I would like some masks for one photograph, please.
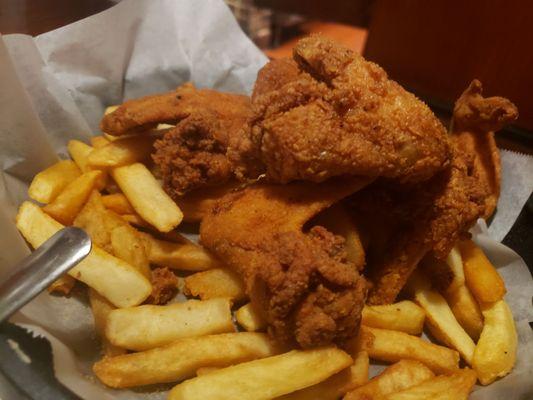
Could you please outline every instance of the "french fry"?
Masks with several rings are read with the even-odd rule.
[[[358,230],[351,216],[341,204],[337,203],[320,213],[315,219],[316,224],[323,226],[335,234],[342,236],[345,240],[345,244],[348,260],[356,265],[358,269],[362,269],[365,264],[365,253]]]
[[[378,360],[390,362],[395,362],[405,359],[420,361],[430,368],[433,372],[438,373],[453,372],[459,368],[459,355],[457,351],[428,342],[416,336],[409,335],[403,332],[361,326],[360,332],[358,340],[360,344],[360,350],[366,350],[371,358]]]
[[[137,231],[128,224],[114,228],[111,232],[111,246],[113,250],[113,254],[117,257],[127,262],[138,269],[144,276],[150,279],[151,275],[151,270],[147,254],[142,240]]]
[[[182,221],[183,215],[181,211],[173,201],[163,190],[155,178],[143,164],[138,163],[130,165],[116,168],[112,171],[112,176],[138,214],[146,221],[162,232],[167,232],[175,228]]]
[[[220,298],[204,301],[193,300],[164,306],[148,305],[114,310],[109,314],[106,329],[106,336],[113,345],[133,350],[141,351],[165,345],[175,340],[183,338],[211,334],[231,332],[234,330],[230,308],[232,303],[227,299]]]
[[[94,136],[90,138],[91,144],[91,146],[95,149],[101,148],[109,144],[111,142],[104,136]]]
[[[401,360],[396,363],[388,367],[380,374],[372,379],[364,385],[359,387],[354,390],[349,392],[344,398],[344,400],[381,400],[386,395],[400,391],[419,384],[434,377],[433,372],[420,362],[412,360]]]
[[[218,370],[186,381],[174,387],[169,393],[168,400],[195,400],[199,399],[208,400],[244,399],[265,400],[274,398],[318,383],[347,367],[352,363],[351,357],[340,349],[332,347],[301,351],[295,350],[280,355],[247,362]]]
[[[502,299],[506,292],[505,284],[500,276],[494,267],[490,262],[482,250],[471,240],[459,241],[459,246],[463,261],[465,279],[466,285],[470,290],[479,303],[495,302]]]
[[[476,373],[468,368],[459,370],[451,374],[438,376],[404,390],[385,396],[384,400],[467,400],[470,393],[476,381]]]
[[[113,345],[105,338],[105,327],[108,314],[116,308],[102,296],[92,289],[89,289],[89,300],[94,320],[95,330],[97,334],[102,340],[102,349],[105,356],[112,357],[127,353],[126,350]]]
[[[447,290],[451,291],[465,285],[464,269],[460,249],[456,246],[454,246],[448,255],[446,261],[446,263],[449,267],[452,273],[453,278]]]
[[[132,266],[102,250],[97,246],[93,245],[91,252],[85,259],[69,271],[69,275],[93,288],[113,304],[118,307],[128,307],[138,305],[147,298],[152,289],[150,282]],[[37,248],[55,233],[64,226],[52,218],[36,205],[29,202],[24,202],[19,209],[16,219],[17,227],[25,239],[31,244],[33,248]]]
[[[76,216],[80,211],[90,195],[102,173],[101,171],[90,171],[85,173],[84,173],[68,184],[60,194],[50,203],[43,208],[44,211],[62,224],[69,225],[73,222]]]
[[[60,277],[51,284],[47,289],[49,293],[59,294],[64,296],[68,296],[75,285],[76,280],[69,275],[65,274]]]
[[[413,335],[417,335],[421,334],[424,325],[425,315],[424,310],[413,302],[405,300],[394,304],[373,306],[369,305],[365,305],[362,312],[362,317],[361,324],[368,326],[378,328],[388,329],[400,331]]]
[[[247,331],[258,331],[262,330],[266,328],[266,321],[262,318],[260,314],[254,307],[251,303],[247,303],[238,309],[235,313],[235,317],[239,325]]]
[[[196,273],[185,278],[185,294],[190,296],[199,297],[203,300],[222,297],[228,298],[236,302],[244,299],[247,297],[244,290],[244,284],[240,276],[228,269],[216,268]]]
[[[466,362],[471,365],[475,347],[474,342],[457,321],[444,297],[436,291],[431,289],[430,283],[422,275],[415,272],[411,278],[410,284],[413,291],[415,300],[425,311],[427,324],[434,337],[448,346],[457,350]]]
[[[95,168],[114,168],[148,160],[153,150],[153,144],[155,140],[155,136],[145,135],[141,135],[123,138],[110,142],[104,146],[93,150],[88,157],[88,166]]]
[[[136,227],[148,229],[153,229],[153,226],[140,217],[137,213],[133,213],[135,214],[125,214],[121,215],[122,218],[131,225],[135,226]]]
[[[151,272],[147,255],[144,243],[139,233],[118,215],[105,208],[102,198],[99,192],[95,190],[91,195],[83,208],[79,213],[74,221],[74,225],[83,229],[89,234],[93,243],[133,266],[141,272],[147,279],[151,279]]]
[[[196,244],[188,243],[178,243],[167,241],[159,240],[148,234],[143,234],[142,237],[144,240],[150,262],[159,266],[165,266],[174,269],[192,271],[202,271],[221,266],[220,262],[204,249]]]
[[[447,273],[448,284],[444,285],[439,285],[439,274],[435,275],[435,269],[439,270],[442,263],[435,259],[431,260],[432,264],[428,263],[426,270],[432,277],[432,282],[441,292],[446,299],[457,321],[469,335],[473,340],[477,340],[482,329],[483,325],[483,318],[478,304],[465,284],[464,269],[459,249],[456,245],[449,254],[445,263],[448,272]]]
[[[478,304],[469,289],[464,285],[450,291],[446,291],[444,295],[454,315],[459,323],[474,341],[477,341],[483,328],[483,318]]]
[[[113,112],[121,106],[119,105],[114,105],[112,106],[108,106],[104,111],[104,115],[105,115],[109,114]]]
[[[196,376],[199,376],[207,374],[217,370],[221,368],[215,367],[202,367],[196,370]]]
[[[71,157],[77,165],[82,172],[86,172],[90,171],[88,164],[88,159],[89,155],[94,149],[90,146],[80,141],[76,140],[72,140],[68,142],[67,147],[69,153]]]
[[[368,380],[369,358],[367,353],[363,351],[358,353],[354,361],[353,365],[343,370],[323,381],[317,384],[295,392],[276,398],[276,400],[337,400],[350,390],[351,390],[366,383]]]
[[[102,196],[102,200],[105,207],[116,213],[121,215],[126,214],[134,214],[135,211],[125,196],[121,193],[115,193],[111,194]]]
[[[279,352],[276,347],[266,334],[243,332],[245,333],[232,333],[194,337],[181,339],[162,347],[112,358],[106,358],[96,363],[93,369],[98,378],[106,385],[115,388],[122,388],[152,384],[179,381],[194,376],[197,370],[203,367],[218,368],[275,355]]]
[[[54,200],[67,185],[81,175],[81,172],[77,165],[71,160],[62,160],[35,175],[29,187],[28,192],[29,197],[43,204],[47,204]]]
[[[484,385],[489,384],[498,378],[507,375],[512,369],[516,361],[517,343],[517,334],[512,313],[507,303],[502,299],[494,303],[481,305],[482,311],[485,321],[484,326],[475,350],[473,360],[473,367],[477,374],[480,382]]]

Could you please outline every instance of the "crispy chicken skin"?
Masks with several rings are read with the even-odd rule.
[[[482,188],[485,194],[485,210],[483,214],[483,218],[489,218],[495,211],[500,192],[501,168],[499,153],[495,140],[494,133],[518,118],[518,111],[515,105],[507,99],[500,97],[490,97],[486,98],[482,96],[482,86],[480,81],[474,80],[458,99],[454,107],[453,122],[454,137],[458,147],[467,154],[471,154],[473,158],[471,174]]]
[[[177,124],[174,128],[166,131],[160,139],[155,142],[155,151],[152,157],[159,168],[165,189],[174,199],[178,199],[182,194],[195,188],[212,186],[222,184],[230,180],[233,176],[232,168],[226,156],[226,150],[229,137],[238,134],[251,113],[250,100],[245,96],[206,89],[197,89],[190,83],[182,86],[170,93],[146,97],[126,102],[113,112],[105,116],[101,123],[101,127],[104,132],[115,135],[129,134],[153,128],[159,123],[168,123]]]
[[[427,106],[388,77],[380,67],[352,51],[321,36],[311,36],[298,42],[294,49],[293,60],[279,60],[270,63],[260,71],[253,94],[254,114],[243,134],[231,138],[228,156],[234,164],[239,177],[254,177],[263,172],[270,181],[284,183],[296,180],[322,181],[330,177],[339,175],[384,176],[407,182],[415,182],[427,179],[446,166],[450,155],[450,149],[445,129]]]
[[[498,150],[494,142],[493,130],[513,121],[517,116],[516,107],[506,99],[496,97],[482,98],[480,81],[473,81],[456,103],[453,122],[454,127],[450,137],[452,148],[451,165],[426,182],[414,185],[399,184],[382,180],[353,196],[350,203],[358,218],[364,219],[364,215],[371,215],[379,210],[385,213],[380,224],[387,227],[388,232],[378,232],[383,238],[374,241],[380,247],[370,252],[368,275],[373,284],[368,301],[372,304],[384,304],[393,302],[412,272],[423,258],[430,261],[425,265],[437,269],[441,264],[432,260],[444,260],[457,240],[466,235],[478,218],[490,216],[494,211],[499,193],[500,166]],[[445,268],[431,272],[443,277],[447,276]]]
[[[314,227],[308,233],[302,230],[305,223],[315,215],[332,204],[369,183],[369,178],[351,178],[344,180],[329,181],[319,185],[306,182],[278,185],[256,184],[221,198],[202,221],[200,231],[202,244],[243,277],[247,293],[268,322],[271,334],[282,343],[305,348],[343,342],[357,333],[367,290],[365,280],[358,273],[358,266],[347,261],[344,240],[321,227]]]

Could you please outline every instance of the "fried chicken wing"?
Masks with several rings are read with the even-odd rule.
[[[366,292],[365,280],[358,275],[358,266],[347,261],[343,239],[332,234],[322,227],[314,227],[308,232],[301,231],[305,222],[327,207],[370,182],[368,178],[348,178],[344,180],[328,181],[322,184],[304,183],[294,183],[287,185],[256,184],[222,198],[203,219],[200,231],[202,243],[230,267],[240,273],[244,280],[246,289],[252,300],[268,322],[270,331],[280,342],[305,348],[344,341],[357,333]]]
[[[454,138],[457,142],[457,146],[467,153],[473,155],[472,174],[485,192],[485,210],[483,214],[483,218],[489,218],[495,211],[500,192],[501,168],[499,153],[493,133],[517,119],[518,113],[516,106],[507,99],[500,97],[483,98],[482,93],[482,86],[480,81],[474,80],[455,103],[453,121]]]
[[[385,211],[389,243],[376,250],[368,274],[374,286],[369,295],[369,304],[383,304],[393,302],[410,275],[423,258],[443,260],[460,237],[465,236],[479,217],[488,217],[494,210],[499,192],[499,154],[494,142],[493,132],[486,129],[498,129],[517,118],[516,107],[508,100],[498,97],[482,98],[480,81],[474,81],[456,103],[454,114],[454,129],[450,136],[453,152],[451,166],[422,184],[405,185],[382,181],[355,195],[351,203],[359,215],[368,215],[378,209]],[[438,263],[426,263],[436,268],[446,266]],[[440,276],[446,276],[445,271],[434,271]]]
[[[228,154],[240,177],[254,177],[264,172],[270,181],[281,183],[297,180],[322,181],[333,176],[346,175],[383,176],[411,182],[421,181],[429,178],[447,165],[450,153],[446,130],[426,105],[389,78],[379,66],[366,60],[361,56],[321,36],[312,36],[299,41],[294,50],[293,60],[275,60],[260,70],[253,95],[254,114],[243,134],[230,139]]]
[[[176,124],[175,128],[166,131],[161,139],[155,141],[155,151],[152,157],[159,168],[166,192],[176,200],[184,193],[199,187],[220,185],[230,180],[233,176],[232,166],[226,156],[226,150],[229,137],[238,134],[251,113],[250,100],[246,96],[215,91],[207,89],[197,89],[191,84],[185,84],[171,93],[149,96],[126,102],[113,112],[105,116],[100,125],[104,132],[115,135],[120,135],[141,132],[154,127],[159,123],[169,123]]]

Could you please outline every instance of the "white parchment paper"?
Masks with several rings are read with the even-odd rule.
[[[66,143],[71,139],[86,140],[98,132],[98,123],[106,106],[120,103],[126,99],[170,90],[187,81],[191,81],[199,87],[210,87],[233,92],[250,93],[258,70],[268,60],[242,33],[230,12],[221,0],[126,0],[107,11],[35,38],[23,35],[0,35],[0,280],[9,273],[14,264],[30,251],[15,228],[14,219],[18,205],[27,198],[27,186],[36,173],[66,155]],[[478,225],[476,239],[484,248],[505,279],[509,291],[507,299],[514,313],[520,338],[520,344],[517,366],[511,375],[473,395],[474,399],[520,399],[533,391],[533,337],[527,321],[533,321],[531,305],[533,286],[530,274],[522,259],[511,250],[495,241],[502,239],[511,227],[533,187],[533,158],[503,151],[503,191],[496,216],[488,232],[482,224]],[[47,338],[52,344],[56,377],[65,385],[84,399],[163,399],[168,386],[119,391],[106,388],[95,379],[91,371],[92,364],[99,356],[99,345],[93,334],[93,323],[86,299],[56,297],[43,293],[14,317],[14,321]]]

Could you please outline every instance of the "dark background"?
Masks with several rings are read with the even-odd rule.
[[[520,117],[515,126],[497,134],[499,147],[533,155],[533,23],[533,2],[525,1],[481,0],[459,1],[437,0],[428,1],[420,0],[256,0],[231,0],[233,11],[235,3],[245,11],[249,8],[269,11],[272,16],[270,22],[273,34],[259,44],[272,57],[288,55],[295,38],[304,33],[318,30],[364,53],[365,57],[380,64],[392,77],[424,99],[442,115],[449,115],[454,100],[474,77],[481,80],[488,95],[495,94],[509,97],[520,109]],[[55,381],[52,369],[50,347],[46,340],[33,338],[21,328],[8,324],[0,325],[0,382],[0,398],[5,400],[18,399],[73,399],[77,398]],[[116,2],[104,0],[0,0],[0,34],[21,33],[37,35],[81,19],[111,7]],[[522,255],[529,267],[533,266],[533,196],[531,196],[514,226],[502,242]],[[33,361],[29,365],[22,362],[8,344],[8,338],[14,338]],[[296,14],[304,24],[286,23],[289,14]],[[241,20],[246,14],[238,20],[248,34],[250,26]]]

